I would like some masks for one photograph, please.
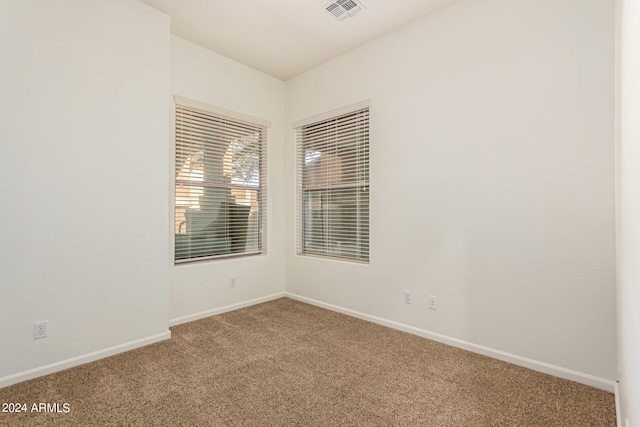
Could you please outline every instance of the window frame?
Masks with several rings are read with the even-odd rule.
[[[370,119],[370,99],[293,123],[295,134],[296,157],[296,255],[323,258],[365,264],[370,264]],[[326,179],[325,183],[319,185],[314,182],[313,173],[308,164],[320,159],[322,151],[318,151],[317,157],[308,154],[314,151],[314,147],[323,147],[326,159],[333,154],[344,154],[346,144],[341,146],[336,141],[348,139],[347,133],[356,131],[362,134],[355,144],[358,150],[364,149],[361,160],[356,160],[353,154],[347,154],[329,164],[335,164],[336,172],[332,171],[332,166],[326,166],[322,176]],[[335,133],[342,132],[334,138],[335,142],[329,142],[328,131],[325,145],[316,138],[311,136],[312,131],[324,125],[336,127]],[[312,209],[319,212],[322,218],[316,216],[315,227],[321,232],[313,231],[308,218]],[[321,207],[311,208],[310,196],[315,191],[322,200],[312,203]],[[346,128],[342,128],[339,123],[353,115],[355,124],[351,124]],[[332,223],[333,207],[336,200],[338,219]],[[342,168],[352,175],[349,179],[344,177]],[[312,248],[313,240],[321,242]],[[346,242],[351,246],[340,246]],[[331,144],[341,147],[335,149]],[[348,144],[354,144],[352,138]]]
[[[172,258],[175,266],[198,262],[266,254],[267,204],[268,195],[267,182],[267,167],[269,133],[271,125],[270,121],[235,112],[179,96],[174,96],[172,168],[172,194],[171,215],[173,231]],[[186,144],[180,126],[186,122],[178,116],[186,111],[210,117],[212,129],[217,126],[212,122],[228,123],[233,127],[258,131],[255,147],[258,151],[258,172],[249,176],[243,185],[233,181],[236,174],[235,163],[225,158],[228,152],[232,152],[232,145],[242,138],[233,139],[227,136],[220,144],[200,141],[204,151],[215,151],[221,166],[209,172],[218,182],[204,179],[205,171],[201,172],[202,178],[187,178],[194,182],[203,182],[200,186],[191,184],[191,188],[200,187],[201,194],[208,188],[227,192],[231,197],[215,196],[214,200],[220,204],[217,208],[222,219],[217,219],[225,235],[226,243],[214,243],[207,247],[213,253],[210,255],[194,254],[191,248],[185,249],[183,236],[188,233],[178,229],[179,209],[184,209],[184,200],[179,204],[178,195],[184,195],[184,191],[179,193],[179,184],[185,184],[185,179],[178,179],[187,162],[184,153]],[[238,215],[246,217],[246,224],[240,233],[244,235],[246,240],[242,251],[234,251],[232,233],[240,228],[234,222]],[[234,190],[244,190],[246,194],[255,192],[255,201],[238,203],[232,194]],[[192,235],[186,238],[190,247],[194,235]],[[186,214],[183,214],[181,224],[186,223]],[[224,168],[231,168],[227,178]],[[248,250],[249,238],[254,246]],[[193,155],[198,150],[190,147]],[[257,185],[252,185],[247,182],[257,181]],[[255,214],[255,218],[249,219],[251,214]],[[251,139],[249,130],[246,138]],[[223,184],[225,177],[229,182]],[[188,184],[180,188],[189,188]],[[253,225],[253,233],[249,230]],[[223,150],[226,155],[220,155]]]

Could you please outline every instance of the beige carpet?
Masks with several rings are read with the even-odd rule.
[[[294,426],[616,426],[614,396],[606,392],[536,372],[295,301],[285,298],[174,327],[170,340],[0,390],[0,402],[27,403],[29,411],[33,403],[58,403],[62,412],[66,402],[71,411],[59,413],[0,414],[0,426],[40,425],[98,426],[125,425],[154,426]]]

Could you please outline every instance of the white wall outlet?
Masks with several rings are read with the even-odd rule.
[[[235,277],[231,277],[229,283],[231,288],[233,288],[237,286],[237,281]]]
[[[411,304],[411,292],[409,291],[403,291],[403,302],[406,304]]]
[[[433,296],[429,296],[428,299],[428,308],[433,310],[437,310],[437,297]]]
[[[48,322],[46,321],[42,321],[40,322],[35,322],[34,325],[34,339],[38,339],[47,337],[48,333]]]

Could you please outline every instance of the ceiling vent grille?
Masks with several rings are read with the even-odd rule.
[[[337,0],[325,7],[326,10],[339,20],[342,21],[349,18],[354,16],[365,7],[359,2],[355,0]]]

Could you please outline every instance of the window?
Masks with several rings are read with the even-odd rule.
[[[369,103],[365,102],[342,110],[293,124],[296,129],[297,156],[298,213],[298,254],[313,255],[368,262],[369,258]]]
[[[175,263],[214,258],[262,253],[264,248],[264,227],[266,220],[266,145],[268,122],[176,97],[175,156]]]

